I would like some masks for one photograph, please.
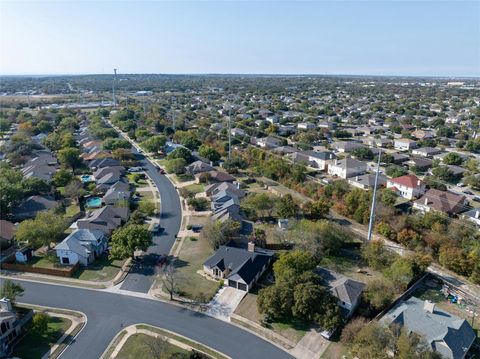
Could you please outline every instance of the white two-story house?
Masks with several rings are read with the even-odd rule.
[[[390,188],[400,196],[410,200],[421,196],[426,192],[426,187],[424,183],[414,175],[408,174],[400,177],[389,179],[387,182],[387,188]]]
[[[328,169],[328,174],[339,177],[345,179],[358,175],[365,173],[367,169],[367,164],[361,161],[356,160],[351,158],[346,158],[339,160],[335,159],[333,162],[329,164]]]

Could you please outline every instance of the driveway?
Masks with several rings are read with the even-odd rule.
[[[221,320],[230,321],[230,317],[237,307],[247,292],[235,289],[231,287],[226,286],[219,290],[219,291],[208,305],[207,314]]]

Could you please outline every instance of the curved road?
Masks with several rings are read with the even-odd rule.
[[[168,255],[175,241],[180,228],[182,215],[180,199],[175,188],[168,178],[158,172],[158,168],[151,163],[144,155],[139,153],[133,146],[131,151],[134,153],[141,165],[152,180],[160,192],[161,204],[161,210],[160,225],[164,230],[159,234],[154,234],[153,239],[153,245],[148,248],[146,259],[138,263],[132,268],[122,284],[121,289],[139,292],[147,293],[153,283],[156,268],[154,264],[154,256],[150,262],[147,254]]]
[[[85,313],[88,319],[87,324],[67,350],[63,353],[62,358],[77,358],[94,359],[99,358],[115,335],[124,327],[137,323],[145,323],[164,328],[180,334],[209,346],[233,358],[263,359],[270,358],[280,359],[293,357],[286,352],[250,333],[230,324],[196,312],[167,303],[146,299],[93,290],[32,282],[23,281],[19,283],[25,288],[24,296],[18,298],[18,302],[76,310]]]

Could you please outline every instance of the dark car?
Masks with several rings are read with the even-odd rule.
[[[462,192],[465,194],[470,195],[474,195],[474,193],[473,192],[469,190],[466,190]]]
[[[161,168],[159,168],[159,173],[163,175],[164,173],[165,175],[165,170]]]

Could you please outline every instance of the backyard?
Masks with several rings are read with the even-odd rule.
[[[71,326],[72,322],[66,318],[54,317],[49,317],[48,330],[41,334],[31,329],[15,347],[13,354],[14,357],[18,357],[24,359],[36,359],[41,357],[57,342],[67,329]]]
[[[202,270],[204,261],[213,253],[213,251],[205,239],[194,237],[189,237],[184,240],[178,257],[174,264],[178,270],[180,279],[179,284],[179,290],[182,295],[193,299],[198,298],[203,295],[209,301],[217,291],[219,283],[205,278],[197,272]]]

